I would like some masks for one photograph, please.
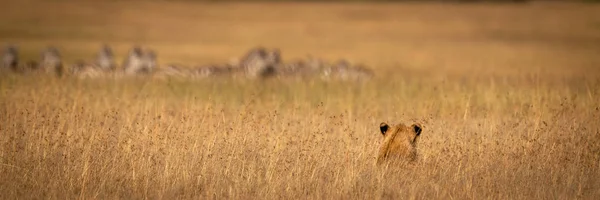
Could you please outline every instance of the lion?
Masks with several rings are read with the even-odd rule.
[[[407,126],[401,123],[396,125],[389,125],[383,121],[380,125],[380,130],[384,138],[383,142],[379,151],[377,162],[377,166],[389,160],[404,161],[414,161],[417,156],[417,150],[416,148],[417,140],[422,131],[422,126],[419,124],[414,124],[410,126]]]

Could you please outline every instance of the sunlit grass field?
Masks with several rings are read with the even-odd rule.
[[[36,75],[0,74],[0,199],[401,199],[600,199],[600,25],[600,6],[592,4],[533,3],[525,4],[436,4],[414,3],[399,4],[277,3],[231,3],[79,1],[4,2],[0,10],[0,42],[18,44],[23,60],[38,60],[40,51],[47,45],[58,46],[67,64],[79,59],[91,60],[102,43],[114,46],[119,62],[133,44],[140,44],[157,50],[160,64],[179,63],[189,65],[227,62],[257,45],[280,48],[285,62],[311,55],[333,61],[343,58],[369,66],[376,74],[372,80],[362,83],[284,80],[273,79],[258,81],[218,78],[202,80],[104,79],[83,80]],[[390,123],[420,123],[424,126],[418,145],[419,161],[407,166],[374,166],[382,136],[378,126],[383,121]]]

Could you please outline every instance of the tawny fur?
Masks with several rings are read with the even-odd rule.
[[[410,126],[407,126],[403,124],[391,125],[386,124],[388,123],[380,123],[380,130],[383,135],[384,139],[379,151],[377,160],[377,164],[381,164],[388,160],[395,160],[414,161],[417,156],[417,150],[416,145],[417,141],[422,129],[420,124],[414,124]]]

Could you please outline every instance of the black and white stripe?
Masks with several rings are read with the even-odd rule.
[[[18,66],[18,58],[19,60],[18,53],[18,48],[12,45],[7,45],[4,50],[3,52],[2,59],[2,66],[1,66],[3,70],[13,70],[13,71],[17,70]]]
[[[115,60],[114,59],[114,55],[112,49],[107,45],[103,45],[98,53],[96,57],[96,65],[101,69],[106,71],[110,71],[115,70],[116,66]]]
[[[245,73],[248,78],[262,78],[267,77],[273,75],[277,67],[277,66],[281,64],[281,55],[279,49],[269,50],[263,47],[257,47],[250,50],[240,61],[239,66]]]
[[[57,48],[53,46],[48,46],[42,53],[41,64],[42,70],[46,73],[52,74],[53,73],[59,76],[61,76],[63,71],[63,66],[61,54]]]

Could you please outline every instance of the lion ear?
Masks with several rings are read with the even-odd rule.
[[[385,134],[388,130],[389,129],[389,125],[384,122],[383,121],[380,125],[380,130],[383,135],[385,135]]]
[[[422,129],[421,125],[417,124],[413,124],[412,127],[417,136],[419,136],[421,134],[422,130]]]

